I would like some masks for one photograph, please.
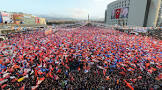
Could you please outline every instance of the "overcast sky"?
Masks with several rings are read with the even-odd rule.
[[[114,1],[116,0],[0,0],[1,5],[0,6],[0,10],[5,11],[17,12],[21,12],[28,13],[36,15],[43,15],[55,17],[70,17],[84,19],[82,18],[87,18],[88,14],[90,14],[90,17],[93,18],[104,18],[104,15],[106,7],[110,2]]]

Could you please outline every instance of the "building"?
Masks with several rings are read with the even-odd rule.
[[[47,19],[38,17],[31,15],[33,14],[27,14],[20,12],[12,12],[0,11],[0,24],[12,24],[10,25],[14,24],[21,25],[19,24],[26,25],[46,25],[46,20]]]
[[[161,22],[161,18],[159,18],[161,13],[160,9],[161,5],[161,0],[116,0],[108,5],[106,11],[107,12],[105,18],[106,24],[110,25],[114,25],[129,26],[134,26],[151,27],[155,27]]]
[[[157,25],[158,26],[162,27],[162,1],[161,4],[159,11],[159,15]]]
[[[11,13],[5,12],[1,12],[1,20],[0,21],[5,24],[9,24],[12,23],[13,19],[12,21],[12,17]]]
[[[30,14],[24,14],[23,21],[24,24],[29,25],[35,25],[36,24],[35,21],[35,17],[34,17]]]
[[[24,14],[22,13],[13,13],[12,16],[13,14],[13,18],[14,24],[23,24],[24,23],[23,20]]]
[[[40,18],[40,24],[42,25],[46,25],[46,19],[44,18]]]

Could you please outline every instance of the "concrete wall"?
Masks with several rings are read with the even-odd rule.
[[[151,27],[149,26],[151,26],[155,27],[157,23],[159,12],[161,1],[162,0],[151,0],[151,2],[149,12],[147,26]]]
[[[130,3],[129,13],[128,18],[128,26],[143,26],[144,22],[145,12],[146,8],[147,0],[131,0]]]
[[[111,25],[113,25],[118,24],[119,20],[120,19],[111,19],[112,10],[119,8],[128,7],[129,7],[129,11],[128,18],[124,18],[123,21],[127,23],[127,26],[142,26],[153,27],[151,26],[155,27],[157,24],[159,12],[160,5],[162,1],[160,0],[130,0],[130,1],[130,4],[127,6],[125,6],[125,2],[129,1],[129,0],[118,0],[116,1],[115,1],[111,3],[107,6],[107,13],[106,24]],[[161,21],[160,19],[159,21]]]
[[[114,24],[116,20],[113,20],[111,19],[112,11],[114,8],[114,6],[111,6],[118,3],[119,2],[115,1],[111,3],[107,6],[107,13],[106,24],[111,25],[113,25]]]

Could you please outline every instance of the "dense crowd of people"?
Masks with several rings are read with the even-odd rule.
[[[129,35],[125,33],[109,29],[100,28],[96,27],[85,27],[87,26],[69,30],[59,28],[56,32],[52,32],[45,35],[44,31],[33,31],[32,33],[18,34],[13,35],[7,40],[0,42],[0,83],[1,89],[23,89],[28,90],[33,89],[43,89],[47,90],[60,89],[66,89],[70,90],[77,89],[84,89],[82,90],[91,89],[116,90],[135,90],[133,89],[151,90],[160,89],[162,86],[161,80],[162,76],[161,71],[161,67],[162,41],[150,37],[144,36]]]

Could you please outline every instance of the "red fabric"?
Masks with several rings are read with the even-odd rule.
[[[7,85],[8,84],[5,84],[1,86],[1,89],[5,88]]]
[[[123,72],[119,72],[120,74],[125,75],[127,73]]]
[[[38,74],[37,70],[35,70],[35,76],[39,75]]]
[[[120,15],[121,9],[116,9],[115,15],[116,13],[115,18],[118,19],[119,19]]]
[[[24,84],[20,89],[21,90],[25,90]]]
[[[106,70],[103,70],[103,74],[105,77],[106,73]]]
[[[128,87],[132,90],[134,90],[134,89],[125,79],[124,81]]]
[[[49,72],[49,75],[52,79],[53,77],[53,76],[51,72]]]
[[[56,72],[59,73],[61,72],[61,69],[60,69]]]

